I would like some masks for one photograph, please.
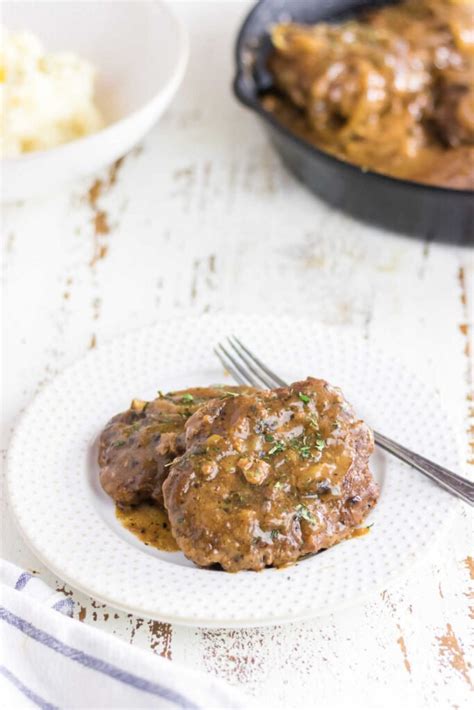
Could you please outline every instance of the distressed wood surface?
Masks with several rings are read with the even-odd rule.
[[[143,143],[105,173],[28,203],[11,205],[3,210],[2,282],[4,323],[3,348],[3,452],[23,407],[54,375],[87,350],[128,329],[174,313],[231,310],[305,314],[323,322],[355,325],[368,340],[380,340],[438,387],[458,431],[467,473],[474,463],[474,421],[472,339],[473,251],[408,239],[362,225],[330,209],[305,190],[282,167],[253,116],[235,103],[230,91],[233,38],[246,5],[193,2],[176,6],[191,33],[191,62],[177,100]],[[469,630],[474,613],[473,597],[472,516],[463,505],[443,543],[411,577],[353,608],[309,622],[252,630],[211,630],[177,627],[115,611],[75,591],[52,576],[28,550],[16,530],[2,494],[2,555],[38,573],[75,600],[78,619],[169,658],[209,672],[245,689],[262,708],[340,708],[350,703],[353,708],[465,708],[473,687]]]

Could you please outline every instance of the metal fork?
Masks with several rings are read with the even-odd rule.
[[[263,387],[268,389],[287,386],[286,382],[277,375],[245,346],[236,336],[227,337],[227,347],[220,343],[213,349],[222,364],[238,383],[245,385],[251,385],[259,388]],[[474,483],[463,477],[415,453],[378,432],[373,431],[376,444],[399,459],[417,469],[423,474],[437,483],[452,494],[460,498],[469,504],[474,506]]]

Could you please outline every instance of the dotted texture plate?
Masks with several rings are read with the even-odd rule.
[[[163,322],[126,335],[93,352],[64,372],[36,397],[17,427],[10,450],[8,464],[8,485],[11,506],[25,537],[34,552],[56,574],[75,587],[108,604],[144,616],[183,624],[209,626],[247,626],[277,623],[311,617],[360,601],[410,569],[416,560],[423,557],[445,527],[458,502],[419,473],[378,450],[372,457],[372,469],[381,487],[380,501],[368,520],[374,524],[369,534],[340,544],[316,556],[284,569],[232,574],[195,568],[181,553],[162,553],[144,545],[116,522],[113,505],[98,485],[96,439],[105,423],[114,414],[128,407],[132,397],[153,398],[157,391],[229,381],[212,352],[212,346],[227,333],[236,333],[284,378],[290,381],[312,375],[338,385],[363,419],[383,433],[455,470],[458,463],[456,441],[436,394],[400,364],[348,331],[332,328],[303,319],[220,315]]]

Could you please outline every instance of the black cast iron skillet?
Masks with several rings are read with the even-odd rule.
[[[362,220],[408,235],[460,244],[474,243],[474,192],[425,185],[386,176],[349,164],[318,149],[293,134],[262,107],[260,97],[272,87],[272,78],[265,68],[270,47],[269,28],[277,22],[290,19],[301,23],[314,23],[318,21],[338,21],[363,8],[389,4],[390,0],[260,0],[249,13],[240,30],[236,46],[236,72],[234,90],[238,100],[251,109],[262,119],[274,146],[289,169],[314,192],[336,207]]]

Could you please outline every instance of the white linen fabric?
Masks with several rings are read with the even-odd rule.
[[[74,602],[60,593],[54,591],[38,577],[5,561],[0,561],[0,706],[9,709],[39,707],[45,710],[53,710],[57,708],[97,710],[107,708],[135,710],[153,708],[226,709],[250,707],[250,703],[237,691],[219,680],[188,669],[152,653],[132,646],[106,633],[73,619]]]

